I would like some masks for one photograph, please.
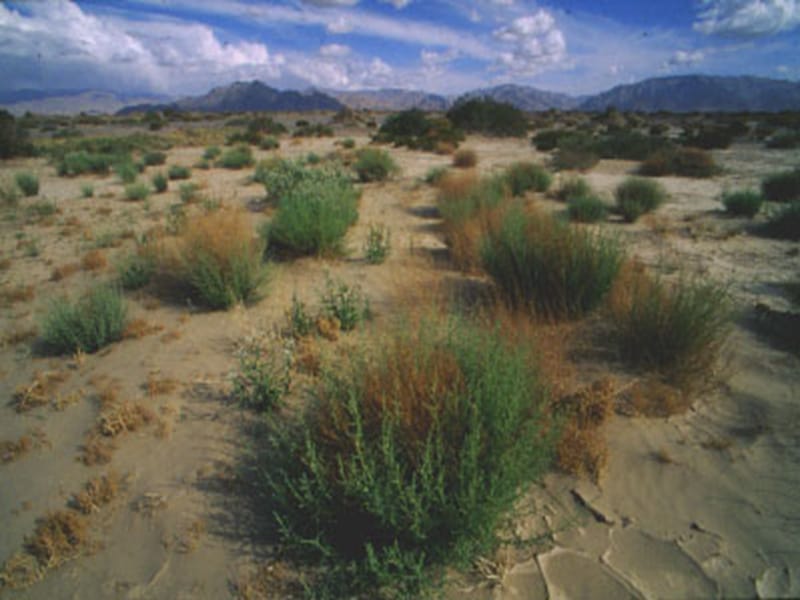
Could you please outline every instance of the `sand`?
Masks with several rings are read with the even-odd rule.
[[[0,441],[35,434],[40,442],[11,462],[0,463],[0,564],[22,548],[40,516],[65,507],[88,479],[113,469],[123,480],[116,499],[87,517],[94,545],[23,590],[0,589],[7,598],[238,598],[237,586],[265,563],[279,572],[265,528],[268,516],[259,513],[237,471],[250,418],[230,400],[230,374],[236,366],[232,348],[242,336],[280,324],[294,294],[313,304],[328,275],[359,284],[372,301],[378,322],[390,318],[397,299],[445,281],[464,280],[441,259],[444,247],[433,209],[434,191],[420,181],[431,167],[448,165],[451,158],[401,149],[390,150],[403,171],[393,181],[364,185],[359,222],[347,235],[350,257],[339,260],[302,259],[277,267],[264,299],[250,307],[212,314],[182,303],[152,302],[147,295],[131,295],[131,315],[162,329],[139,339],[128,339],[88,357],[41,358],[30,352],[31,339],[7,342],[0,350]],[[515,527],[521,537],[536,541],[502,549],[473,573],[453,573],[443,593],[449,598],[587,598],[792,597],[800,594],[800,361],[748,328],[746,315],[757,302],[782,312],[792,309],[777,284],[799,280],[798,243],[760,238],[746,221],[724,217],[717,199],[723,189],[756,185],[766,172],[800,163],[798,151],[769,151],[755,145],[740,144],[714,155],[727,171],[710,180],[661,177],[671,196],[654,217],[632,225],[608,224],[643,262],[666,273],[681,269],[727,283],[742,312],[724,354],[722,385],[697,397],[687,413],[666,418],[614,416],[607,427],[610,461],[598,484],[553,472],[525,495]],[[124,202],[116,177],[64,179],[42,159],[17,159],[0,164],[0,179],[24,168],[40,174],[41,194],[61,209],[51,222],[24,224],[22,207],[17,220],[0,222],[2,256],[13,260],[0,277],[6,286],[33,285],[34,298],[2,307],[0,328],[5,336],[31,329],[53,295],[77,292],[95,278],[113,274],[81,271],[60,281],[51,281],[53,267],[79,260],[102,232],[143,232],[163,218],[170,204],[178,202],[177,185],[144,203]],[[154,422],[117,437],[109,465],[88,466],[77,460],[100,411],[97,394],[112,386],[119,397],[152,410]],[[192,174],[205,192],[230,204],[258,208],[264,188],[247,182],[251,171],[194,170]],[[480,171],[489,172],[521,159],[545,160],[526,141],[470,137],[464,145],[477,151]],[[18,414],[10,404],[15,388],[32,381],[36,371],[59,373],[65,378],[49,396],[62,399],[60,409],[49,404]],[[370,223],[384,223],[392,229],[393,252],[386,263],[374,267],[363,262],[361,249]],[[611,189],[637,166],[631,161],[602,161],[586,177],[612,203]],[[333,151],[334,139],[281,141],[284,157]],[[203,148],[171,149],[168,163],[194,164]],[[147,392],[148,379],[176,381],[176,388],[162,395]],[[17,237],[21,231],[39,247],[38,256],[27,256]],[[103,249],[111,264],[132,245],[129,238],[118,248]],[[368,141],[366,129],[344,131],[362,145]],[[80,187],[91,180],[96,197],[81,199]],[[550,211],[563,208],[543,195],[535,200]],[[326,349],[328,353],[346,352],[346,344]],[[253,210],[254,227],[267,217]]]

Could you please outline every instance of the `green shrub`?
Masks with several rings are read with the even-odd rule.
[[[150,193],[150,189],[148,185],[142,182],[132,183],[125,187],[125,199],[132,201],[139,201],[147,199]]]
[[[761,209],[763,202],[763,198],[760,193],[753,190],[743,190],[724,194],[722,197],[722,202],[727,212],[736,216],[745,216],[752,219]]]
[[[317,165],[322,161],[321,157],[317,154],[313,152],[310,152],[306,155],[305,160],[306,164],[311,165]]]
[[[623,259],[623,252],[618,242],[597,232],[576,228],[543,214],[525,214],[520,207],[510,209],[499,227],[488,232],[481,245],[481,256],[484,267],[512,307],[525,308],[549,318],[573,318],[582,316],[599,306],[611,288]]]
[[[36,196],[39,191],[39,180],[37,176],[29,172],[20,172],[15,175],[15,183],[25,196]]]
[[[595,140],[589,135],[581,133],[573,133],[573,134],[559,138],[557,149],[552,159],[553,167],[557,170],[575,170],[584,171],[590,169],[598,162],[600,157],[596,148]]]
[[[292,134],[293,137],[332,137],[334,134],[333,128],[327,125],[321,124],[310,124],[304,121]]]
[[[278,339],[255,339],[247,339],[237,350],[238,369],[232,380],[234,398],[243,406],[261,411],[267,411],[276,407],[289,390],[291,382],[292,352]]]
[[[398,171],[398,167],[390,155],[385,150],[373,148],[363,148],[357,152],[357,159],[354,168],[359,177],[360,181],[365,182],[383,181]]]
[[[1,180],[0,183],[0,199],[5,207],[14,207],[18,205],[20,197],[20,191],[15,181]]]
[[[29,156],[34,154],[34,149],[28,140],[28,134],[26,129],[22,125],[19,120],[16,120],[12,114],[5,110],[0,109],[0,159],[7,159],[16,156]]]
[[[466,566],[479,555],[488,555],[497,543],[497,529],[522,493],[541,476],[549,463],[556,430],[544,417],[547,394],[527,349],[513,345],[496,332],[487,332],[465,322],[443,324],[427,322],[409,332],[400,330],[376,347],[371,361],[364,352],[351,354],[328,372],[316,397],[294,423],[272,426],[260,455],[271,513],[287,550],[310,562],[320,577],[310,583],[315,590],[324,590],[332,597],[423,597],[430,571],[453,562]]]
[[[356,145],[355,139],[351,138],[346,138],[342,140],[341,141],[341,146],[345,149],[354,149]]]
[[[649,136],[636,131],[618,130],[603,136],[594,144],[600,158],[613,159],[640,160],[643,156],[647,156],[669,144],[663,137]]]
[[[215,159],[221,155],[222,151],[218,146],[210,146],[205,149],[202,158],[207,161],[211,161]]]
[[[120,162],[114,166],[115,173],[123,183],[130,184],[136,181],[139,172],[135,165],[131,162]]]
[[[189,167],[177,165],[171,165],[168,170],[168,176],[170,180],[183,180],[191,178],[191,171]]]
[[[81,194],[83,198],[90,198],[94,196],[94,189],[93,185],[89,184],[83,184],[81,187]]]
[[[197,200],[199,196],[198,193],[199,189],[200,189],[198,184],[191,182],[179,184],[179,197],[183,203],[189,203]]]
[[[529,162],[516,162],[506,169],[504,176],[510,191],[513,196],[520,196],[530,190],[541,192],[546,191],[549,187],[552,179],[550,175],[544,167],[535,163]]]
[[[149,151],[144,154],[142,160],[144,165],[149,166],[154,166],[161,165],[165,164],[166,160],[166,155],[164,152],[154,151]]]
[[[301,338],[309,335],[314,331],[315,321],[309,313],[305,303],[298,299],[295,293],[293,294],[291,307],[287,312],[287,317],[289,324],[289,333],[296,338]]]
[[[117,274],[121,287],[125,290],[134,290],[139,289],[148,284],[154,275],[156,266],[154,257],[149,254],[141,252],[128,255],[117,264]]]
[[[166,191],[168,187],[168,181],[166,177],[162,172],[157,172],[159,173],[154,174],[151,180],[154,189],[156,193],[162,193]]]
[[[616,342],[623,357],[635,365],[660,371],[684,383],[707,375],[729,330],[733,314],[731,301],[725,289],[712,282],[694,280],[683,277],[671,285],[661,279],[649,277],[645,272],[630,269],[621,278],[611,296],[609,304]]]
[[[560,139],[574,134],[574,131],[563,129],[546,129],[538,132],[532,137],[532,144],[540,151],[550,151],[556,149],[559,143]]]
[[[281,146],[277,137],[271,136],[267,136],[260,141],[259,147],[263,150],[272,150],[277,149]]]
[[[766,230],[768,234],[774,237],[796,241],[800,239],[800,200],[795,200],[774,211],[770,212],[766,226]]]
[[[368,234],[364,244],[364,254],[368,263],[373,264],[379,264],[384,262],[388,256],[391,250],[391,232],[389,228],[383,225],[373,224],[369,226]]]
[[[25,208],[25,212],[28,217],[31,218],[37,219],[53,215],[59,212],[58,208],[54,202],[47,200],[39,200],[28,204]]]
[[[479,179],[470,175],[460,176],[455,174],[443,178],[439,183],[439,192],[437,196],[437,207],[439,212],[446,224],[457,225],[473,217],[480,211],[494,208],[507,198],[509,191],[508,179],[506,175],[499,175]]]
[[[230,149],[223,153],[217,161],[217,166],[229,169],[241,169],[247,167],[252,166],[254,162],[251,149],[247,146],[241,145],[234,148]]]
[[[352,331],[360,322],[371,319],[371,311],[369,301],[358,286],[351,286],[341,281],[336,281],[328,277],[326,281],[326,287],[320,299],[322,314],[329,318],[337,318],[341,331]]]
[[[560,200],[566,202],[577,199],[588,197],[593,195],[593,191],[591,187],[585,179],[581,177],[570,177],[563,180],[555,195]]]
[[[677,175],[696,178],[704,178],[711,177],[719,173],[720,169],[716,164],[711,154],[704,150],[696,148],[676,148],[671,156],[671,172]]]
[[[766,142],[765,146],[770,149],[792,149],[800,147],[800,132],[781,132],[769,138]]]
[[[448,172],[448,168],[444,166],[437,167],[431,167],[426,174],[424,178],[424,182],[429,184],[436,185]]]
[[[457,168],[471,168],[476,166],[478,161],[477,153],[471,149],[458,149],[453,156],[453,166]]]
[[[421,109],[411,109],[389,116],[383,123],[374,137],[375,141],[383,143],[392,143],[397,146],[406,146],[412,149],[418,149],[428,151],[434,151],[440,143],[448,143],[455,147],[465,138],[463,132],[454,127],[448,119],[429,118]]]
[[[57,171],[59,176],[74,176],[87,173],[100,174],[104,175],[109,173],[110,168],[115,157],[108,154],[91,153],[83,150],[66,153],[59,161],[57,165]]]
[[[608,210],[604,202],[596,196],[578,196],[568,201],[567,212],[570,220],[583,223],[594,223],[605,219]]]
[[[666,190],[656,181],[634,177],[629,177],[616,188],[615,193],[617,211],[628,222],[633,223],[642,215],[658,208],[666,200]]]
[[[767,201],[776,202],[791,202],[796,200],[800,200],[800,166],[791,171],[780,172],[772,174],[762,180],[761,187],[762,194]]]
[[[118,289],[105,285],[101,285],[92,289],[75,303],[63,298],[53,301],[41,323],[42,341],[46,351],[56,354],[72,353],[80,350],[88,353],[92,353],[113,342],[121,339],[125,324],[126,306]]]
[[[730,146],[735,136],[733,132],[728,128],[716,127],[702,127],[697,129],[684,132],[681,142],[684,146],[695,148],[708,150],[713,149],[724,149]]]
[[[480,98],[458,103],[448,111],[447,116],[453,126],[464,131],[484,134],[501,137],[523,137],[527,134],[528,124],[526,116],[522,111],[510,104],[499,102],[489,98]]]

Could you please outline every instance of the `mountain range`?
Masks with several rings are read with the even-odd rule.
[[[473,90],[458,96],[445,96],[419,91],[396,89],[342,91],[310,89],[305,91],[277,90],[259,81],[239,82],[214,88],[205,95],[184,98],[169,102],[162,98],[147,98],[145,103],[108,92],[78,91],[69,93],[43,92],[28,90],[0,93],[0,106],[19,114],[27,110],[44,113],[115,112],[122,114],[170,109],[201,112],[287,111],[338,110],[344,108],[394,111],[412,108],[442,112],[458,102],[478,97],[485,97],[511,104],[525,111],[538,111],[551,109],[601,111],[611,107],[626,111],[716,112],[727,111],[769,112],[800,109],[800,82],[743,76],[735,77],[689,75],[648,79],[637,83],[618,86],[599,94],[579,97],[542,90],[533,87],[509,84]]]

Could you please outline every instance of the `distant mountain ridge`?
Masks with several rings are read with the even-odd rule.
[[[0,91],[0,108],[4,108],[14,114],[21,115],[28,111],[39,114],[60,114],[73,115],[81,113],[94,114],[105,114],[114,113],[133,103],[156,102],[163,102],[167,98],[162,96],[143,94],[121,94],[109,91],[89,90],[41,90],[26,89],[10,91]]]
[[[524,111],[542,111],[550,109],[570,110],[576,108],[581,103],[581,98],[559,93],[541,90],[533,87],[510,84],[506,84],[493,87],[478,89],[466,93],[459,97],[457,102],[477,98],[490,98],[496,101],[510,104]]]
[[[351,109],[386,110],[397,111],[415,108],[430,111],[445,111],[452,105],[452,99],[447,97],[422,91],[392,88],[388,89],[349,91],[326,91],[332,96]]]

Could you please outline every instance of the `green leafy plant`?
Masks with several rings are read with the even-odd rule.
[[[168,179],[162,172],[158,172],[153,175],[151,179],[152,184],[154,189],[156,193],[162,193],[166,191],[168,187]]]
[[[591,135],[580,132],[575,132],[558,138],[557,147],[552,159],[552,165],[555,170],[572,170],[585,171],[592,168],[598,162],[600,158],[595,139]]]
[[[473,149],[460,149],[455,152],[453,156],[453,166],[457,168],[471,168],[476,166],[478,161],[477,154]]]
[[[274,150],[280,148],[280,142],[277,137],[272,136],[268,136],[263,138],[259,144],[259,147],[263,150]]]
[[[703,149],[668,146],[650,153],[640,166],[639,173],[648,176],[676,175],[697,178],[705,178],[712,177],[720,172],[720,170],[711,154]]]
[[[222,154],[222,150],[217,146],[208,146],[204,151],[202,158],[207,161],[213,161]]]
[[[168,176],[170,180],[183,180],[191,178],[191,170],[189,167],[177,165],[171,165],[168,170]]]
[[[566,202],[577,199],[592,196],[594,192],[588,182],[583,177],[568,177],[562,181],[554,196],[560,200]]]
[[[398,167],[389,154],[385,150],[374,148],[363,148],[357,152],[357,159],[354,165],[354,168],[359,177],[360,181],[365,182],[383,181],[398,171]]]
[[[570,220],[583,223],[594,223],[605,219],[608,209],[605,203],[598,197],[589,195],[590,196],[578,196],[568,201],[567,208],[567,212]]]
[[[198,194],[200,187],[197,183],[190,182],[180,184],[179,189],[179,197],[183,203],[190,203],[198,200],[199,194]]]
[[[81,187],[81,196],[84,198],[90,198],[94,196],[94,189],[93,185],[89,184],[83,184]]]
[[[117,274],[121,287],[125,290],[134,290],[142,288],[149,283],[155,273],[156,267],[155,257],[151,254],[144,251],[140,251],[128,255],[117,264]]]
[[[58,161],[57,166],[57,171],[59,176],[74,176],[87,173],[100,174],[104,175],[109,173],[110,168],[115,159],[115,155],[99,153],[91,153],[85,150],[66,152]]]
[[[513,196],[520,196],[529,190],[540,192],[546,191],[549,187],[552,179],[550,175],[544,167],[538,164],[530,162],[517,162],[508,167],[505,172],[505,179]]]
[[[667,196],[665,189],[657,182],[652,180],[634,177],[629,177],[617,186],[615,192],[616,206],[618,211],[628,223],[635,222],[641,215],[653,211],[664,202]]]
[[[15,180],[16,184],[23,194],[28,197],[35,196],[39,193],[39,179],[35,174],[28,172],[20,172],[15,175]]]
[[[524,137],[527,133],[528,121],[524,113],[519,109],[510,104],[496,101],[490,98],[477,98],[458,103],[448,111],[447,117],[454,127],[464,131],[502,137]]]
[[[0,183],[0,199],[5,207],[16,207],[19,203],[20,195],[20,191],[15,181],[1,180]]]
[[[382,143],[392,143],[397,146],[406,146],[412,149],[431,151],[435,150],[440,143],[446,143],[451,145],[455,148],[464,138],[463,132],[453,126],[449,120],[445,119],[428,117],[424,111],[417,109],[412,109],[391,115],[385,120],[374,137],[375,141]]]
[[[143,164],[147,166],[154,166],[161,165],[165,164],[166,160],[166,155],[164,152],[156,151],[149,151],[144,154],[142,158]]]
[[[286,341],[274,336],[256,336],[242,342],[237,350],[238,370],[232,378],[233,396],[241,405],[261,411],[267,411],[275,408],[289,391],[291,383],[291,370],[293,362],[292,348]]]
[[[139,172],[135,165],[129,161],[117,163],[114,167],[115,173],[124,184],[132,184],[136,179]]]
[[[326,287],[320,298],[322,313],[329,318],[336,318],[342,331],[350,331],[363,321],[371,318],[371,311],[369,301],[358,286],[351,286],[341,281],[337,281],[327,277],[326,282]]]
[[[148,185],[142,182],[132,183],[125,187],[124,195],[126,200],[135,201],[141,201],[147,199],[150,193],[150,189]]]
[[[368,263],[373,264],[379,264],[384,262],[390,253],[391,249],[391,232],[389,228],[380,224],[371,224],[364,245],[364,254]]]
[[[448,173],[449,169],[444,166],[440,166],[436,167],[431,167],[426,174],[424,178],[424,182],[429,184],[434,185],[438,184],[444,176]]]
[[[305,337],[312,333],[315,323],[304,302],[299,299],[296,294],[293,294],[291,307],[287,312],[287,318],[289,325],[289,330],[292,336],[298,338]]]
[[[351,149],[355,148],[356,144],[355,140],[352,138],[346,138],[342,140],[341,141],[341,146],[345,149]]]
[[[229,169],[241,169],[247,167],[252,166],[254,162],[252,152],[249,146],[241,145],[224,152],[217,161],[217,166]]]
[[[751,190],[742,190],[723,194],[722,198],[722,202],[727,212],[732,215],[739,216],[754,217],[760,210],[763,204],[763,197],[757,191]]]

